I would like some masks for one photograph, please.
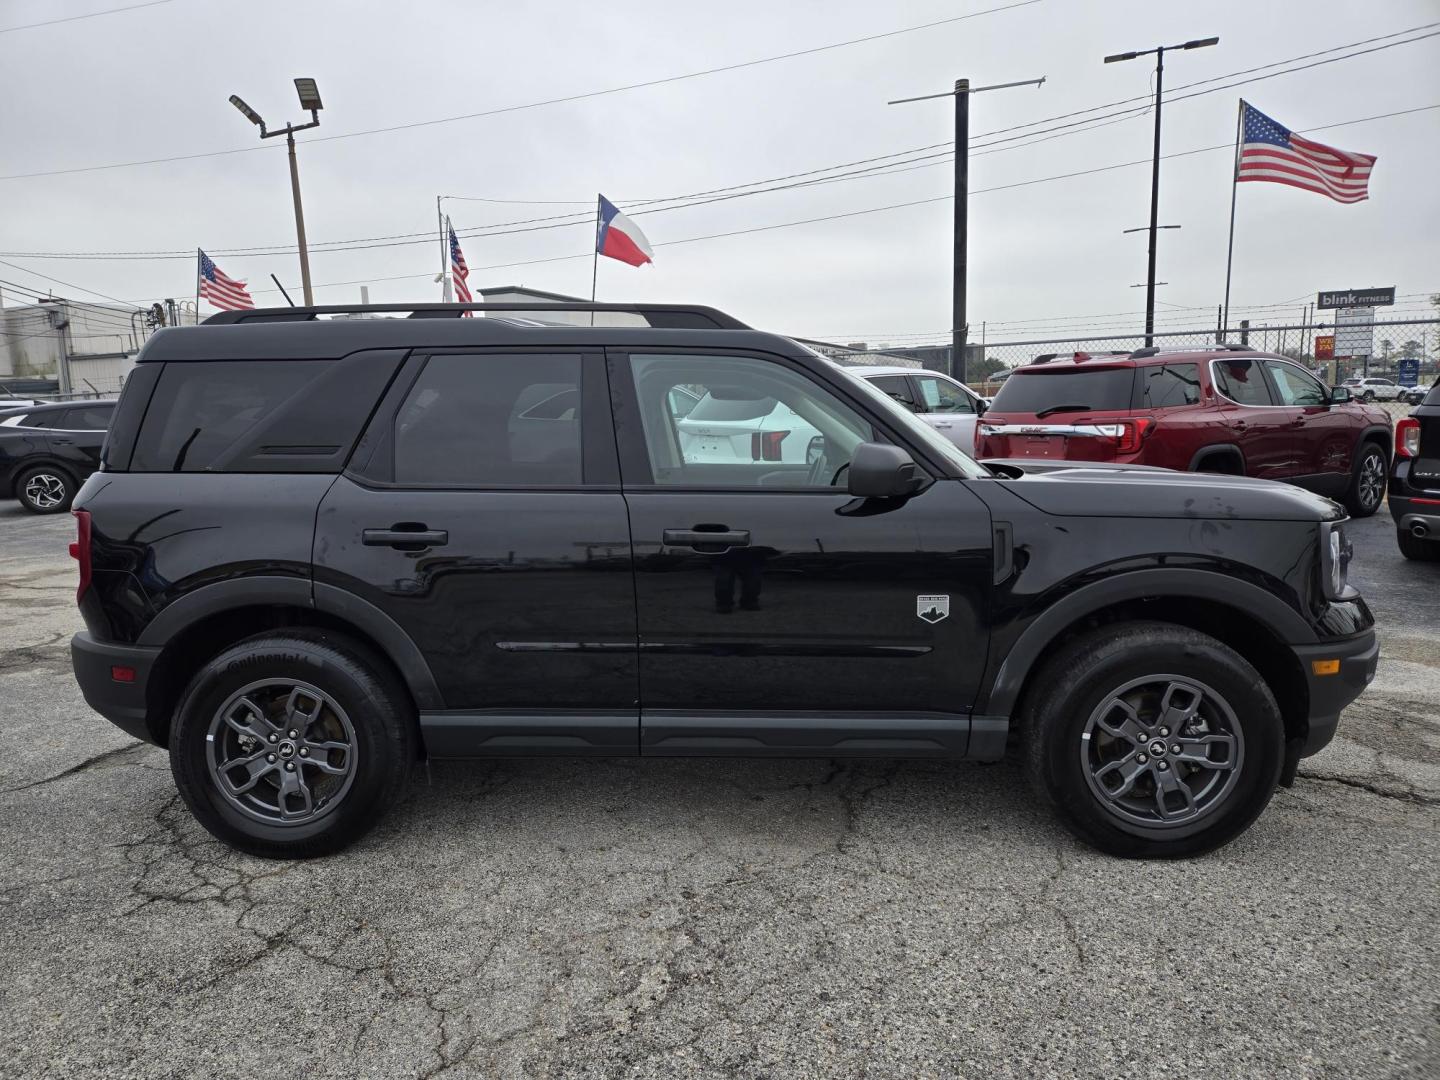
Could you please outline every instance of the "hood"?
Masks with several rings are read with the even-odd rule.
[[[1008,489],[1041,511],[1054,516],[1318,521],[1343,519],[1347,514],[1336,502],[1292,485],[1273,481],[1218,474],[1182,472],[1162,468],[1109,463],[1003,459],[982,461],[1004,477]]]

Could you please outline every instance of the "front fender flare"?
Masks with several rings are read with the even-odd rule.
[[[1193,598],[1222,603],[1264,624],[1282,643],[1307,644],[1319,640],[1312,626],[1294,609],[1273,594],[1248,582],[1213,571],[1157,568],[1129,572],[1086,585],[1044,609],[1024,631],[1003,659],[986,701],[977,706],[978,713],[1012,716],[1029,675],[1044,655],[1049,645],[1064,631],[1089,614],[1125,601],[1159,597]]]

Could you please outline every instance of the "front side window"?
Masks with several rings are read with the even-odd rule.
[[[577,485],[582,482],[581,433],[581,358],[576,355],[543,355],[443,354],[430,358],[397,413],[394,424],[394,474],[396,483],[471,487],[553,485]]]
[[[1273,403],[1258,360],[1245,358],[1214,360],[1212,370],[1216,385],[1222,395],[1239,404],[1249,406],[1269,406]]]
[[[1293,365],[1275,361],[1267,361],[1266,366],[1273,382],[1280,404],[1306,407],[1327,405],[1328,397],[1324,388],[1318,381]]]
[[[826,488],[844,484],[843,473],[857,445],[873,438],[872,426],[846,404],[806,376],[773,361],[741,356],[668,355],[631,355],[630,368],[638,401],[651,478],[658,485],[731,488],[738,487]],[[700,399],[682,416],[675,408],[677,386],[700,393]]]
[[[1148,408],[1166,408],[1199,403],[1200,396],[1199,371],[1196,363],[1166,364],[1142,368],[1144,406]]]
[[[941,413],[974,413],[973,403],[966,393],[950,382],[933,376],[921,376],[917,378],[926,411]]]

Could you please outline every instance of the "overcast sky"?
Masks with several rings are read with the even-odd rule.
[[[210,251],[223,270],[261,290],[274,272],[299,299],[294,253],[244,257],[224,250],[295,242],[283,138],[265,142],[226,101],[237,92],[272,123],[302,119],[290,79],[315,76],[325,101],[321,128],[298,137],[308,232],[312,243],[433,231],[437,193],[505,200],[575,200],[577,204],[456,202],[446,204],[458,230],[572,212],[589,213],[597,190],[621,205],[739,185],[942,143],[954,137],[950,99],[887,107],[887,99],[943,91],[964,75],[976,85],[1047,76],[1044,87],[1000,90],[973,98],[971,137],[1148,93],[1153,60],[1103,65],[1105,54],[1218,35],[1219,45],[1166,58],[1165,153],[1232,143],[1239,95],[1297,131],[1440,103],[1440,37],[1181,101],[1179,86],[1440,21],[1438,0],[1209,0],[1047,0],[860,44],[604,96],[368,136],[316,141],[356,131],[515,106],[750,61],[1011,5],[1019,0],[731,0],[723,5],[668,2],[487,3],[474,0],[171,0],[135,10],[7,33],[6,28],[135,4],[135,0],[0,0],[0,174],[39,173],[214,151],[248,151],[159,164],[0,181],[0,252]],[[599,299],[709,302],[763,328],[837,340],[942,339],[949,330],[952,166],[946,159],[914,161],[926,167],[636,216],[656,248],[656,265],[639,269],[601,259]],[[1146,113],[1029,145],[1006,144],[971,157],[970,315],[973,335],[1034,337],[1053,325],[1139,326],[1145,271],[1145,234],[1121,234],[1148,221],[1149,164],[985,193],[983,189],[1150,158],[1153,119]],[[1318,289],[1392,285],[1414,305],[1440,287],[1440,108],[1315,132],[1312,138],[1378,156],[1368,203],[1348,206],[1277,184],[1241,186],[1233,306],[1289,303],[1292,319]],[[1163,324],[1210,325],[1223,291],[1232,153],[1224,148],[1164,162],[1160,222],[1183,227],[1160,235]],[[591,288],[588,257],[500,266],[587,253],[594,225],[462,238],[475,286],[518,284],[584,296]],[[128,301],[194,296],[194,260],[74,261],[1,254],[0,279],[38,283],[40,273]],[[439,244],[431,242],[311,255],[315,284],[371,281],[371,300],[438,300]],[[943,201],[693,243],[675,241],[934,198]],[[358,301],[357,284],[317,288],[317,303]]]

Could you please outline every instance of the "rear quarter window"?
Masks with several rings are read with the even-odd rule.
[[[1134,367],[1075,369],[1065,370],[1061,361],[1052,369],[1020,369],[1007,379],[997,393],[992,408],[996,412],[1035,413],[1070,405],[1072,411],[1127,411],[1133,408],[1136,378]]]
[[[355,354],[341,360],[269,360],[166,363],[150,398],[129,467],[134,471],[217,472],[339,472],[374,406],[398,366],[404,352],[387,350]]]
[[[1140,367],[1143,405],[1147,408],[1167,408],[1199,403],[1200,398],[1200,384],[1199,365],[1195,363],[1182,363]]]

